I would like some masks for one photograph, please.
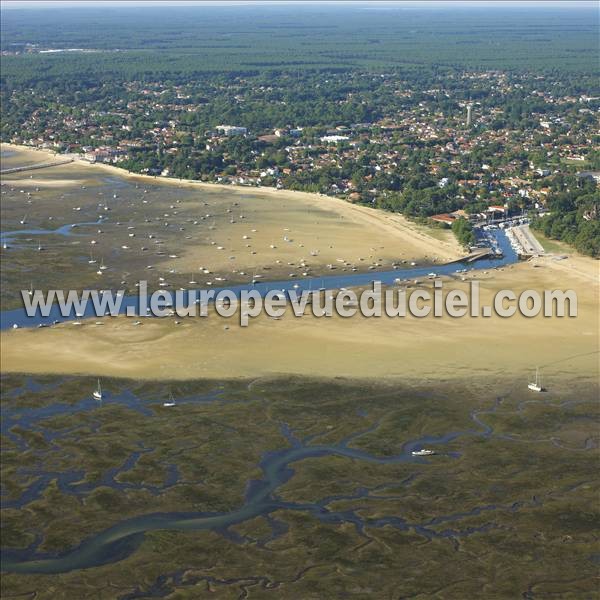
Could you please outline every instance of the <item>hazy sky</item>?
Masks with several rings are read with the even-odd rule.
[[[466,0],[427,0],[399,2],[373,2],[345,0],[322,2],[316,0],[299,2],[294,0],[226,0],[220,1],[208,0],[67,0],[0,0],[0,5],[3,9],[16,8],[36,8],[102,6],[110,5],[111,7],[160,6],[172,5],[189,6],[200,6],[204,5],[221,6],[233,6],[247,4],[355,4],[375,7],[380,6],[419,6],[432,8],[451,5],[456,6],[484,6],[488,7],[517,6],[536,8],[557,7],[567,7],[571,8],[580,7],[593,8],[599,6],[595,0],[502,0],[498,1]]]

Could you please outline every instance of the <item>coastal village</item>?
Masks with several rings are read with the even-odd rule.
[[[590,0],[574,2],[286,2],[54,1],[1,0],[0,149],[0,355],[2,416],[0,598],[45,600],[133,600],[143,598],[283,600],[413,598],[569,599],[598,597],[598,460],[600,453],[600,142],[597,56],[600,15]]]
[[[274,127],[258,127],[243,118],[243,108],[255,99],[281,96],[275,85],[266,86],[239,78],[228,89],[228,102],[242,115],[237,122],[217,123],[206,128],[196,125],[213,95],[219,95],[218,85],[169,85],[162,83],[129,82],[124,93],[103,110],[94,102],[74,108],[36,109],[6,141],[75,155],[87,161],[114,164],[131,171],[162,177],[173,177],[233,184],[313,191],[394,210],[398,203],[395,199],[417,176],[433,198],[400,201],[399,210],[415,217],[427,217],[440,226],[450,226],[461,215],[478,221],[531,211],[542,215],[555,178],[568,174],[600,181],[600,159],[591,124],[597,121],[600,97],[552,94],[553,82],[496,72],[457,74],[456,86],[472,92],[473,99],[455,100],[450,89],[439,86],[420,91],[393,75],[381,75],[379,84],[393,100],[380,118],[369,122],[316,125],[296,122]],[[522,90],[523,102],[512,119],[502,99]],[[350,91],[339,101],[341,114],[350,103],[369,101]],[[320,84],[336,88],[335,77]],[[522,106],[531,106],[531,112],[522,115]],[[373,75],[363,74],[362,78],[373,79]],[[236,112],[230,106],[222,112]]]

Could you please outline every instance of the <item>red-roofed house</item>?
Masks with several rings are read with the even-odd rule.
[[[452,216],[446,213],[444,213],[440,214],[434,215],[430,217],[433,221],[445,224],[446,225],[451,226],[455,220],[455,217]]]

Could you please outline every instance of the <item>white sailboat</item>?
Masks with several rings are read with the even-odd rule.
[[[535,382],[530,382],[528,385],[528,389],[532,391],[539,392],[545,391],[544,390],[544,389],[541,382],[541,378],[539,375],[539,370],[537,367],[536,370]]]
[[[100,380],[98,379],[97,389],[93,392],[93,398],[97,400],[102,400],[103,396],[101,388]]]
[[[168,401],[163,402],[163,407],[172,407],[176,406],[176,403],[174,398],[172,392],[170,392]]]

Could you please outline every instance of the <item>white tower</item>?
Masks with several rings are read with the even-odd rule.
[[[470,127],[472,123],[472,106],[474,106],[470,103],[468,103],[467,106],[467,114],[466,123],[467,127]]]

